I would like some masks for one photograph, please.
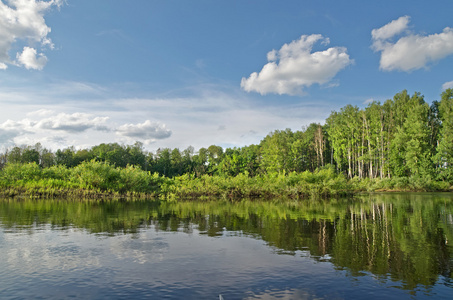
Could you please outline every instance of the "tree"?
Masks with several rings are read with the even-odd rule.
[[[54,153],[50,150],[45,148],[43,148],[40,154],[40,166],[44,168],[47,168],[54,165],[55,163],[55,157]]]
[[[294,140],[294,133],[289,129],[283,131],[277,130],[272,132],[263,139],[260,144],[261,150],[261,168],[269,173],[276,172],[284,172],[293,171],[295,166],[296,161],[292,151],[291,150],[291,146]]]
[[[138,166],[143,169],[145,169],[146,155],[144,152],[144,144],[138,141],[131,146],[126,146],[126,150],[128,154],[128,159],[127,164],[132,165]]]
[[[88,161],[86,162],[90,161],[95,158],[93,152],[87,149],[79,149],[81,150],[74,151],[73,160],[74,167],[82,163],[83,162]]]
[[[161,175],[166,176],[171,176],[171,165],[172,167],[171,160],[171,150],[168,148],[160,149],[160,148],[157,150],[155,162],[153,168],[153,172],[157,172]]]
[[[9,163],[22,163],[22,150],[20,147],[16,146],[9,151],[8,155],[8,159],[7,159]]]
[[[332,112],[326,121],[326,128],[331,146],[332,151],[331,154],[332,162],[335,161],[336,165],[337,171],[343,171],[346,159],[346,151],[347,143],[346,132],[344,124],[343,117],[340,113],[333,111]]]
[[[182,157],[183,173],[189,173],[193,172],[193,161],[192,161],[194,154],[194,147],[192,146],[188,146],[182,153]]]
[[[218,167],[219,173],[226,176],[235,176],[242,173],[246,170],[246,163],[244,162],[244,158],[239,149],[235,147],[236,148],[227,148],[224,153],[223,158]]]
[[[69,168],[69,167],[73,167],[77,165],[74,159],[75,151],[74,147],[70,147],[62,150],[58,149],[55,153],[55,163],[58,165],[63,165]]]
[[[220,163],[222,160],[224,154],[223,152],[223,148],[220,146],[212,145],[207,148],[208,158],[209,172],[210,174],[214,174],[218,173],[218,167]]]
[[[171,172],[170,176],[173,176],[182,175],[184,170],[183,166],[183,162],[181,153],[179,149],[177,148],[176,148],[171,151]]]
[[[441,94],[441,100],[439,106],[439,113],[441,121],[440,138],[439,143],[437,147],[437,153],[434,160],[437,164],[437,171],[439,175],[440,179],[446,180],[453,183],[453,89],[448,89]]]
[[[197,154],[193,156],[193,169],[196,176],[199,177],[202,175],[207,173],[208,169],[208,151],[207,149],[202,147],[203,148],[200,148]]]
[[[15,146],[9,151],[7,159],[8,159],[8,162],[13,163],[30,163],[34,162],[37,164],[41,163],[40,162],[40,154],[36,148],[29,146],[20,146],[22,147]]]
[[[251,145],[240,148],[240,155],[243,159],[243,162],[244,170],[240,170],[243,174],[246,170],[250,176],[256,176],[259,171],[260,159],[259,152],[260,150],[258,145],[253,144]]]
[[[333,153],[333,157],[337,163],[337,167],[339,170],[343,170],[346,163],[348,177],[351,178],[356,175],[361,173],[361,166],[358,162],[358,159],[361,155],[360,141],[362,136],[361,127],[359,108],[356,106],[348,105],[342,108],[341,108],[339,113],[333,111],[326,122],[328,135],[332,145]]]
[[[394,175],[399,176],[422,175],[427,175],[431,172],[430,159],[430,151],[429,144],[430,136],[428,120],[429,106],[424,100],[422,95],[415,93],[407,102],[405,112],[406,116],[403,120],[402,125],[398,128],[392,143],[392,167]]]
[[[316,123],[315,127],[314,138],[314,147],[316,154],[317,169],[318,168],[324,165],[324,154],[326,147],[326,143],[324,131],[321,125]]]

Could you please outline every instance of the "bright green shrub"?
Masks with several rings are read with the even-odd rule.
[[[119,188],[120,171],[108,163],[92,160],[88,162],[85,161],[80,164],[72,169],[71,181],[78,184],[83,188],[89,188],[99,189],[102,191],[112,190],[116,191],[120,189]]]
[[[3,169],[1,173],[1,177],[8,182],[13,182],[21,180],[22,181],[28,181],[37,180],[42,177],[42,169],[34,161],[33,163],[23,164],[17,163],[7,164]]]

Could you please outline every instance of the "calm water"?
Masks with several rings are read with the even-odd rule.
[[[0,299],[219,299],[219,293],[226,299],[453,299],[453,194],[392,194],[367,196],[355,199],[294,202],[189,202],[175,203],[139,201],[133,202],[40,201],[24,200],[0,200]]]

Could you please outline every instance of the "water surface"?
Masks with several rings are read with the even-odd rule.
[[[398,299],[453,298],[453,196],[449,194],[388,194],[359,197],[355,199],[291,202],[268,202],[248,201],[226,202],[181,202],[177,203],[142,201],[123,202],[117,201],[98,202],[58,200],[0,200],[0,299],[146,299],[218,299],[219,293],[226,299]]]

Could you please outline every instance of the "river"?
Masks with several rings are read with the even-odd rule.
[[[291,201],[212,201],[170,202],[148,201],[23,200],[7,199],[0,200],[0,299],[218,299],[221,294],[224,300],[239,299],[453,299],[453,195],[449,193],[393,193],[366,195],[345,199]]]

